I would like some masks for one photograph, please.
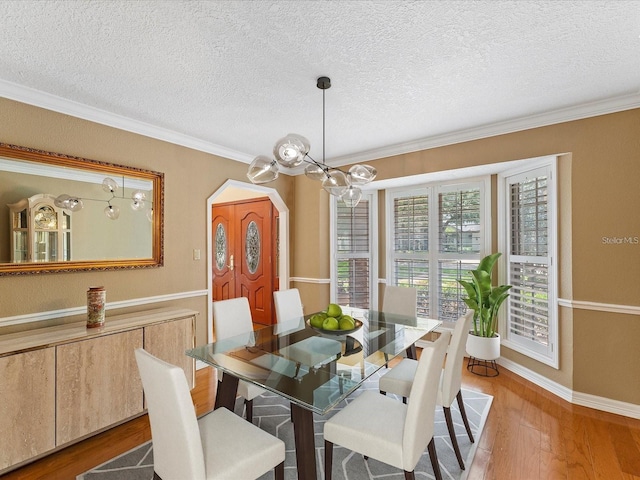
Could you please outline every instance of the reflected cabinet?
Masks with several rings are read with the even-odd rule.
[[[30,262],[54,262],[71,260],[71,213],[58,207],[54,204],[55,196],[46,194],[38,194],[8,205],[10,212],[11,243],[10,247],[11,255],[11,262],[17,263]]]

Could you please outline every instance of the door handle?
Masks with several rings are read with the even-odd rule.
[[[227,265],[231,272],[232,271],[234,270],[234,255],[230,255],[230,263],[231,264]]]

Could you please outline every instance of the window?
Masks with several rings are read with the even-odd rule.
[[[392,217],[393,228],[391,265],[392,285],[416,287],[418,296],[418,316],[428,317],[430,303],[429,292],[429,195],[420,190],[412,192],[392,194],[388,201],[392,202]]]
[[[432,185],[410,190],[394,190],[389,192],[387,201],[388,267],[387,282],[392,285],[403,285],[415,287],[418,292],[418,316],[434,317],[447,321],[454,321],[466,311],[467,307],[461,299],[465,292],[457,281],[477,266],[482,255],[487,249],[487,240],[490,233],[488,207],[485,192],[489,190],[488,179],[461,184]]]
[[[334,230],[332,236],[332,255],[333,261],[331,267],[331,301],[341,305],[362,308],[372,308],[377,305],[377,264],[372,254],[377,251],[375,237],[377,233],[377,192],[369,193],[363,192],[362,199],[355,208],[348,207],[336,197],[332,197],[331,224]]]
[[[502,328],[505,345],[531,357],[558,368],[557,340],[556,283],[557,262],[555,258],[556,245],[555,232],[556,190],[554,182],[555,174],[555,159],[547,160],[545,164],[534,169],[523,172],[506,173],[501,177],[500,203],[503,207],[501,224],[501,248],[506,254],[506,283],[513,285],[507,303],[505,328]]]

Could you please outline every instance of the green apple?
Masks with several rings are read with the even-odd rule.
[[[340,306],[336,304],[332,303],[328,305],[327,312],[326,312],[328,317],[332,317],[337,318],[341,316],[342,314],[342,310]]]
[[[350,330],[355,328],[355,322],[353,318],[348,315],[344,315],[340,318],[339,323],[339,329],[342,330]]]
[[[337,319],[333,317],[329,316],[323,321],[322,326],[323,330],[338,330],[339,326],[339,323]]]
[[[326,317],[326,315],[322,313],[318,313],[313,315],[310,319],[310,325],[316,328],[322,328],[322,325]]]

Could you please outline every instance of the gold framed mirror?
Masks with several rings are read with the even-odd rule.
[[[164,177],[163,173],[8,144],[0,143],[0,275],[123,269],[151,268],[163,266],[163,241]]]

